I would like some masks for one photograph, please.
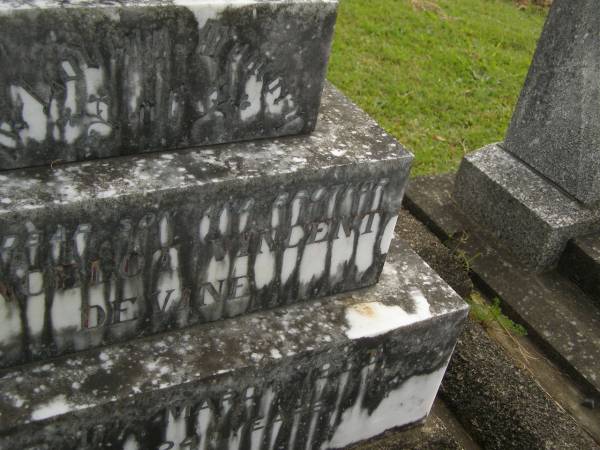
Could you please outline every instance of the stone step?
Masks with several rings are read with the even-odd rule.
[[[364,287],[377,282],[391,240],[413,156],[333,87],[326,87],[319,124],[313,135],[231,144],[215,147],[74,164],[61,167],[18,170],[0,174],[0,355],[0,367],[26,362],[175,328]]]
[[[576,238],[569,242],[559,264],[559,270],[573,281],[585,292],[600,306],[600,234],[592,234],[592,235]]]
[[[105,1],[13,0],[0,2],[0,57],[3,62],[0,72],[0,169],[8,169],[201,145],[310,132],[315,126],[336,16],[337,2],[333,0],[146,0]]]
[[[406,201],[408,209],[429,226],[464,262],[477,286],[492,298],[497,297],[501,300],[502,311],[518,323],[525,326],[530,337],[582,387],[584,392],[592,398],[600,397],[600,310],[592,300],[573,283],[556,270],[539,273],[528,268],[505,249],[497,239],[477,226],[458,208],[453,196],[455,189],[455,174],[419,177],[411,180],[407,190]]]
[[[303,304],[292,305],[227,320],[222,323],[205,324],[39,363],[0,371],[0,447],[26,449],[201,449],[297,449],[340,448],[377,435],[388,429],[418,423],[427,416],[469,308],[451,288],[404,243],[395,240],[379,284],[369,288]]]

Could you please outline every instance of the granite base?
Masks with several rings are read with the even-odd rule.
[[[592,209],[585,206],[567,194],[558,187],[502,148],[500,144],[493,144],[464,157],[457,175],[454,189],[454,198],[466,217],[494,235],[503,246],[534,270],[543,271],[555,267],[568,241],[575,237],[584,235],[600,228],[600,208]]]

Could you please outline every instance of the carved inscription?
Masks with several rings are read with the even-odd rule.
[[[211,205],[188,217],[177,211],[148,211],[133,217],[121,218],[117,224],[58,224],[42,231],[29,221],[21,232],[0,237],[0,320],[3,325],[0,335],[0,349],[6,362],[27,352],[42,357],[48,352],[58,353],[87,348],[136,335],[239,315],[247,312],[360,287],[376,282],[389,246],[397,216],[385,206],[384,197],[397,195],[388,190],[388,179],[347,185],[339,185],[279,193],[258,203],[253,197]]]
[[[107,95],[108,91],[104,85],[105,74],[102,67],[90,67],[84,62],[78,64],[69,60],[64,60],[59,64],[64,84],[60,95],[54,93],[46,100],[41,99],[32,89],[19,85],[10,85],[10,97],[17,119],[9,122],[0,121],[0,145],[13,149],[26,146],[32,141],[41,143],[49,139],[61,143],[72,144],[82,136],[89,138],[95,136],[99,138],[108,136],[113,132],[108,120],[109,108]]]
[[[407,376],[405,360],[386,356],[382,346],[371,350],[367,355],[349,357],[345,363],[336,362],[308,370],[304,368],[291,379],[282,376],[272,385],[262,382],[251,384],[243,381],[238,385],[208,393],[203,398],[170,405],[145,421],[136,421],[109,433],[99,428],[88,433],[89,441],[81,443],[84,448],[91,444],[127,449],[181,450],[185,449],[272,450],[287,450],[325,448],[345,448],[348,444],[377,435],[390,428],[410,424],[422,419],[428,414],[444,371],[444,364],[437,370],[430,368],[419,375]]]
[[[312,130],[315,123],[327,52],[326,46],[312,44],[306,34],[321,35],[326,43],[331,30],[326,15],[334,13],[334,7],[320,18],[310,4],[290,12],[288,6],[261,4],[239,7],[215,4],[184,7],[162,6],[155,8],[112,8],[44,9],[37,12],[25,11],[0,17],[0,57],[12,63],[0,76],[0,168],[12,168],[45,164],[54,161],[71,161],[198,144],[229,142],[258,137],[276,136]]]

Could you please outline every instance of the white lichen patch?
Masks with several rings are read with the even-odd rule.
[[[66,413],[74,409],[71,407],[66,399],[65,395],[58,395],[48,402],[39,406],[37,409],[33,410],[31,415],[31,419],[35,421],[43,420],[48,418],[58,416]]]
[[[391,428],[407,425],[420,420],[427,416],[431,408],[446,368],[444,365],[438,370],[428,374],[414,376],[405,381],[398,387],[390,392],[372,412],[363,406],[363,400],[366,394],[365,370],[363,370],[359,396],[353,406],[342,414],[342,419],[330,441],[323,444],[320,448],[343,448],[352,443],[358,442],[378,435]]]
[[[390,306],[377,301],[364,303],[359,303],[346,308],[345,315],[348,326],[346,334],[350,339],[356,339],[381,335],[400,327],[406,326],[416,322],[430,318],[431,314],[427,300],[421,291],[415,289],[410,291],[410,295],[414,302],[414,313],[405,311],[402,307],[394,305]]]

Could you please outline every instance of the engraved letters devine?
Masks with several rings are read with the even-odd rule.
[[[58,224],[43,232],[29,221],[20,232],[0,237],[0,346],[2,365],[21,359],[25,352],[35,358],[83,349],[145,333],[215,320],[305,299],[318,297],[376,283],[387,252],[397,216],[383,205],[388,179],[352,184],[331,186],[276,193],[259,204],[252,198],[210,205],[189,218],[176,211],[147,211],[134,217],[121,217],[118,224],[99,225],[94,223]]]

